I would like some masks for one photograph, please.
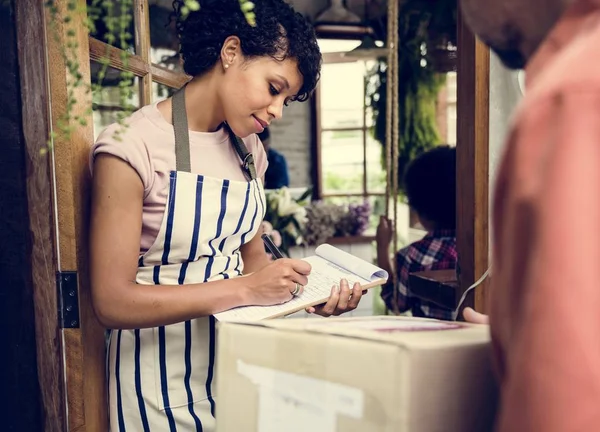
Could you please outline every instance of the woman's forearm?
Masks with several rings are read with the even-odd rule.
[[[153,327],[172,324],[210,315],[239,306],[250,304],[249,294],[250,290],[248,278],[243,276],[232,279],[185,285],[143,285],[131,282],[118,287],[95,287],[93,292],[106,294],[97,294],[94,298],[94,305],[96,313],[101,323],[108,328],[129,329]]]

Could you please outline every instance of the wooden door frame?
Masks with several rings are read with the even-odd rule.
[[[53,145],[50,155],[54,160],[53,171],[56,220],[57,271],[62,272],[77,272],[79,303],[79,326],[62,330],[64,350],[67,413],[67,424],[70,431],[97,431],[108,430],[106,391],[106,376],[104,328],[98,322],[92,307],[88,269],[88,234],[90,183],[89,152],[93,139],[93,119],[90,111],[91,95],[85,85],[73,88],[67,84],[69,78],[62,50],[72,38],[67,37],[67,31],[73,31],[78,42],[75,57],[84,83],[90,83],[90,60],[85,0],[78,0],[78,9],[71,12],[72,18],[68,24],[63,21],[63,11],[68,1],[62,0],[56,2],[59,7],[58,19],[54,19],[46,10],[46,31],[49,91],[51,107],[50,114],[51,128],[54,132]],[[58,127],[67,110],[68,94],[72,90],[75,101],[68,124],[72,129],[70,136],[65,136]],[[84,126],[74,119],[79,115],[87,122]]]
[[[457,209],[457,227],[456,236],[458,257],[457,272],[459,287],[457,294],[457,300],[462,296],[463,292],[485,273],[489,265],[489,87],[490,49],[476,38],[467,26],[459,10],[458,19],[458,63],[457,86]],[[487,280],[467,299],[467,305],[474,306],[478,311],[487,312],[487,300],[489,293]]]
[[[124,64],[121,51],[89,36],[86,24],[86,0],[77,0],[77,10],[70,12],[71,18],[67,23],[64,19],[67,0],[55,0],[59,14],[54,18],[40,0],[18,0],[20,32],[22,40],[23,56],[29,67],[23,71],[30,85],[24,91],[24,118],[43,118],[38,122],[29,122],[27,147],[31,173],[28,178],[30,212],[35,216],[31,223],[38,248],[34,257],[36,332],[39,371],[47,431],[108,431],[108,420],[105,353],[105,330],[98,322],[92,307],[88,263],[88,237],[90,186],[89,151],[94,139],[91,95],[86,84],[91,83],[90,60],[108,59],[109,67],[130,71],[140,78],[140,105],[151,104],[152,81],[178,88],[188,80],[186,75],[150,63],[149,13],[147,0],[134,0],[134,15],[136,55],[128,54],[128,63]],[[77,276],[79,319],[74,328],[59,328],[57,285],[54,274],[73,271]],[[75,88],[68,84],[69,77],[63,52],[68,41],[78,41],[73,58],[78,64],[84,85]],[[68,125],[72,129],[69,136],[64,135],[59,127],[67,110],[69,91],[74,91],[74,103]],[[53,145],[47,156],[39,156],[45,147],[53,130]],[[78,123],[77,117],[85,119],[85,124]],[[75,38],[66,35],[73,30]]]
[[[15,3],[20,70],[22,105],[27,166],[27,186],[32,244],[32,271],[35,317],[37,362],[45,432],[108,430],[105,385],[105,355],[104,330],[99,324],[92,309],[87,268],[87,231],[89,188],[88,154],[93,138],[92,115],[86,111],[92,102],[84,87],[75,89],[75,115],[83,113],[88,125],[75,124],[72,119],[73,133],[68,137],[60,134],[58,123],[66,111],[67,97],[67,70],[61,51],[66,42],[67,23],[52,18],[43,3],[38,0],[20,0]],[[57,273],[68,271],[77,273],[79,305],[79,318],[70,329],[60,326]],[[77,54],[80,71],[88,83],[90,79],[88,41],[84,17],[77,17],[68,26],[76,32],[79,43]],[[52,148],[44,155],[52,131],[56,132]],[[79,0],[81,11],[85,11],[85,0]],[[57,1],[58,7],[65,7],[66,1]]]
[[[47,147],[50,127],[50,106],[47,79],[47,69],[45,23],[45,10],[42,2],[35,0],[14,1],[16,23],[24,138],[25,142],[26,177],[30,231],[32,247],[31,255],[32,288],[34,300],[37,361],[44,431],[59,432],[66,430],[66,421],[63,350],[63,338],[58,322],[58,304],[56,278],[57,266],[55,240],[56,233],[55,222],[51,157],[42,155],[41,151]]]

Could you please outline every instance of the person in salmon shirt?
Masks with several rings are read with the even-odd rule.
[[[600,0],[461,0],[462,12],[474,33],[494,50],[509,68],[526,68],[527,92],[516,111],[497,180],[493,206],[493,261],[489,320],[496,364],[501,386],[501,399],[496,428],[499,432],[541,431],[546,432],[595,431],[600,429],[600,281],[598,277],[600,252]],[[463,314],[468,321],[484,322],[487,318],[470,309]]]

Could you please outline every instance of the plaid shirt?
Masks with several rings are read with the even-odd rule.
[[[452,269],[456,267],[457,257],[455,230],[439,230],[427,234],[424,238],[400,250],[396,255],[396,269],[398,281],[398,312],[412,311],[413,316],[434,318],[446,320],[452,320],[452,311],[422,300],[411,295],[408,289],[409,273],[427,270],[437,270]],[[381,296],[390,311],[394,311],[393,298],[393,284],[387,284],[382,288]]]

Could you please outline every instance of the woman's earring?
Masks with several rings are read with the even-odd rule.
[[[226,70],[227,69],[229,68],[229,64],[225,64],[224,66]]]

